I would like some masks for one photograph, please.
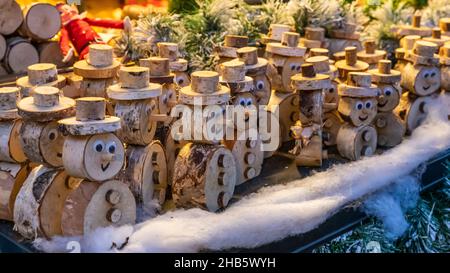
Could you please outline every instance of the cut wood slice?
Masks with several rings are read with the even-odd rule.
[[[341,156],[351,160],[358,160],[365,156],[370,156],[374,154],[376,150],[377,144],[377,133],[375,129],[371,126],[365,126],[355,127],[347,123],[340,128],[337,137],[337,148]]]
[[[128,185],[131,191],[134,195],[138,204],[141,204],[145,212],[149,215],[154,215],[159,210],[158,206],[162,206],[165,201],[166,193],[168,184],[167,181],[167,162],[164,148],[159,141],[154,141],[147,146],[128,146],[126,153],[127,163],[126,168],[118,175],[118,179]]]
[[[0,34],[5,35],[11,35],[19,28],[23,21],[23,16],[22,11],[19,4],[15,1],[4,1],[3,5],[0,8]]]
[[[431,99],[429,96],[421,97],[417,97],[413,95],[409,95],[408,93],[404,93],[401,98],[399,105],[395,108],[394,113],[402,119],[406,126],[406,132],[408,135],[411,134],[414,129],[421,125],[423,121],[424,121],[428,114],[429,108],[429,104],[431,103]]]
[[[66,200],[62,214],[61,227],[63,236],[78,236],[91,233],[98,228],[112,226],[116,227],[129,224],[134,224],[136,220],[136,203],[133,195],[127,186],[122,182],[113,180],[104,183],[85,181],[81,182],[77,189],[69,194]]]
[[[62,167],[62,150],[65,137],[58,129],[58,123],[56,122],[45,123],[29,121],[27,121],[21,126],[19,138],[21,145],[26,156],[31,162],[42,164],[53,167]]]
[[[0,34],[0,61],[2,61],[5,55],[7,47],[6,41],[4,37]],[[1,76],[1,72],[0,74]]]
[[[39,216],[40,228],[43,236],[50,238],[54,236],[62,236],[62,216],[65,203],[68,196],[74,191],[75,191],[82,181],[82,179],[78,179],[68,176],[66,172],[62,171],[59,171],[50,184],[44,194],[39,208]]]
[[[157,125],[157,121],[151,121],[150,119],[153,114],[157,113],[157,106],[155,100],[140,100],[136,101],[117,101],[114,112],[116,116],[121,119],[121,129],[117,131],[118,137],[125,143],[135,145],[148,145],[153,140]]]
[[[152,83],[145,88],[133,89],[124,88],[119,84],[113,85],[108,87],[107,92],[108,97],[115,100],[124,100],[128,101],[135,100],[144,100],[148,99],[155,98],[161,95],[162,89],[161,85]]]
[[[106,181],[116,176],[122,168],[124,161],[125,152],[121,141],[114,134],[109,133],[103,134],[87,136],[68,136],[64,143],[62,160],[65,168],[69,175],[74,177],[91,180],[92,181]]]
[[[22,120],[15,120],[11,121],[4,121],[0,122],[0,162],[21,163],[25,162],[28,159],[25,155],[19,140],[20,130],[22,124]]]
[[[232,152],[223,147],[215,145],[194,144],[190,143],[182,148],[178,156],[175,164],[174,177],[172,189],[172,195],[176,206],[186,208],[199,207],[214,212],[227,206],[233,195],[236,182],[236,165]]]
[[[27,71],[28,66],[35,64],[39,62],[39,55],[37,50],[31,43],[24,39],[20,37],[15,37],[7,40],[7,50],[4,59],[4,63],[7,69],[12,73],[19,73]]]
[[[276,115],[279,120],[279,126],[281,138],[280,142],[286,142],[292,140],[290,129],[295,123],[299,119],[300,113],[300,98],[298,94],[288,93],[284,93],[273,91],[268,104],[270,111],[275,111],[275,108],[278,107],[278,116],[275,112],[271,112]]]
[[[39,236],[42,236],[41,225],[40,227],[39,210],[43,198],[47,190],[59,172],[57,169],[47,168],[41,165],[32,170],[30,174],[25,181],[16,198],[14,213],[14,220],[15,224],[14,229],[27,239],[34,239]]]
[[[13,221],[14,209],[15,200],[18,193],[29,173],[31,168],[26,164],[15,164],[3,162],[0,162],[0,192],[3,194],[0,194],[0,219],[4,220]]]
[[[223,143],[233,154],[236,165],[236,185],[240,185],[252,179],[257,177],[261,173],[264,156],[264,153],[262,149],[262,143],[259,134],[256,130],[247,130],[240,133],[235,133],[235,140],[227,140],[223,142]],[[252,134],[252,138],[250,138],[250,134]]]
[[[431,66],[427,66],[415,65],[409,63],[405,66],[403,70],[400,85],[406,90],[410,92],[419,96],[426,96],[431,94],[439,90],[441,82],[441,80],[439,68]]]
[[[108,66],[100,67],[96,67],[91,65],[85,60],[81,61],[79,61],[74,64],[74,73],[84,78],[95,79],[108,79],[113,78],[117,76],[117,73],[120,67],[120,62],[116,60],[113,60],[113,64]]]
[[[171,126],[162,126],[157,129],[156,139],[160,140],[164,147],[166,156],[167,163],[168,185],[172,185],[175,162],[178,155],[181,149],[188,142],[183,140],[176,140],[172,137]]]
[[[51,63],[55,64],[58,68],[72,66],[74,62],[75,58],[73,57],[66,63],[62,62],[64,57],[59,46],[58,42],[54,41],[50,41],[48,42],[44,42],[39,44],[37,47],[39,54],[39,62],[42,63]]]
[[[23,9],[24,19],[23,23],[19,29],[19,33],[23,36],[29,37],[37,41],[44,41],[50,39],[56,35],[60,31],[61,25],[61,17],[58,11],[55,6],[50,4],[44,3],[35,3],[28,6]]]
[[[338,107],[338,110],[342,118],[355,126],[370,125],[377,113],[377,97],[367,98],[359,98],[345,97],[341,97]]]
[[[405,125],[401,119],[391,112],[384,112],[378,113],[374,120],[373,124],[377,131],[378,137],[378,146],[387,147],[392,147],[396,146],[401,143],[404,135],[405,135],[406,131]]]
[[[337,111],[332,111],[324,114],[323,129],[323,142],[325,146],[332,146],[336,145],[336,141],[338,133],[340,128],[344,122]]]

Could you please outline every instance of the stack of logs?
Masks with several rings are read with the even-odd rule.
[[[58,43],[50,40],[60,31],[61,23],[60,15],[55,6],[45,3],[35,3],[22,8],[15,0],[0,0],[0,76],[11,74],[26,72],[28,66],[39,62],[44,63],[53,63],[59,67],[64,65],[61,60],[63,59]]]

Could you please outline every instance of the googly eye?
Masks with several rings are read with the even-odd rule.
[[[108,143],[107,146],[107,150],[110,154],[114,154],[116,152],[117,146],[115,142],[110,142],[112,143]]]
[[[248,100],[247,98],[246,105],[248,106],[252,105],[252,100],[250,97]]]
[[[292,71],[295,71],[297,67],[295,64],[292,64],[290,68],[291,68]]]
[[[296,68],[297,71],[300,72],[301,68],[302,67],[298,65]]]
[[[240,100],[239,98],[239,103],[241,106],[245,106],[246,104],[246,102],[245,98],[241,98]]]
[[[97,140],[96,142],[95,140],[93,147],[95,151],[99,153],[104,151],[105,145],[103,141],[99,140]]]
[[[431,75],[429,73],[425,73],[424,76],[426,78],[427,78]]]
[[[387,88],[383,90],[385,91],[383,92],[385,96],[389,96],[392,95],[393,91],[391,88]]]
[[[264,89],[265,85],[263,81],[257,81],[257,82],[256,86],[258,90],[260,90]]]
[[[368,109],[372,108],[372,102],[368,101],[367,101],[365,105],[366,109]]]
[[[183,78],[179,78],[181,79],[178,79],[178,84],[180,85],[184,83],[184,79]]]
[[[55,140],[58,136],[58,131],[55,129],[51,130],[50,129],[48,136],[49,140],[51,141]]]
[[[336,90],[332,87],[333,88],[329,88],[328,91],[330,93],[334,93],[335,91]]]
[[[360,101],[358,101],[355,105],[356,109],[358,110],[362,110],[364,106],[364,104]]]
[[[436,75],[435,71],[434,73],[433,71],[431,74],[431,77],[435,77]]]

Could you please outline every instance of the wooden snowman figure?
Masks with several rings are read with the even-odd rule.
[[[224,42],[223,46],[219,46],[215,48],[215,51],[218,58],[218,61],[219,65],[224,62],[227,62],[232,60],[238,57],[237,52],[238,49],[245,47],[247,47],[248,43],[248,37],[246,36],[230,35],[226,35],[224,39]]]
[[[108,87],[114,83],[114,79],[116,76],[120,66],[120,62],[114,59],[113,54],[113,49],[111,46],[103,44],[91,44],[89,47],[89,52],[86,59],[79,61],[74,64],[74,74],[83,77],[80,86],[81,97],[101,97],[106,98],[106,91]]]
[[[306,47],[308,52],[313,48],[325,48],[327,47],[327,43],[325,39],[325,29],[320,27],[306,27],[305,30],[305,36],[301,38],[300,39],[300,44],[304,47]]]
[[[413,49],[414,45],[416,41],[420,40],[420,36],[416,35],[410,35],[403,37],[400,41],[400,43],[401,47],[396,49],[395,52],[395,56],[397,60],[396,64],[394,67],[394,69],[401,72],[402,74],[404,67],[410,62],[404,57],[406,57],[406,53]]]
[[[255,95],[258,105],[267,105],[270,99],[271,91],[271,86],[270,81],[267,75],[268,60],[258,57],[257,47],[244,47],[237,50],[238,59],[245,63],[246,75],[252,78],[254,84],[254,88],[252,92]]]
[[[423,41],[417,41],[411,51],[407,52],[406,57],[409,62],[405,67],[402,73],[401,82],[401,86],[405,92],[402,96],[399,106],[395,110],[397,114],[406,124],[406,132],[409,134],[422,123],[428,112],[428,105],[430,101],[430,96],[440,90],[441,86],[441,74],[439,66],[439,56],[436,54],[438,46],[434,43]]]
[[[161,42],[157,44],[159,51],[159,55],[160,57],[169,59],[170,65],[170,72],[174,73],[175,77],[174,80],[175,84],[180,87],[184,87],[190,85],[190,78],[188,72],[188,61],[184,59],[180,58],[180,56],[178,44],[174,43],[165,42]]]
[[[307,59],[306,58],[306,62],[313,65],[316,73],[320,74],[329,75],[331,83],[329,87],[323,89],[323,122],[322,135],[323,141],[326,146],[332,146],[336,145],[336,139],[339,129],[343,122],[337,110],[339,102],[338,88],[338,83],[337,79],[338,73],[337,69],[334,65],[330,65],[329,57],[323,56],[315,56]]]
[[[447,92],[450,92],[450,44],[447,44],[441,48],[440,53],[441,74],[441,89]]]
[[[445,43],[449,42],[450,41],[450,37],[448,36],[442,35],[442,33],[441,29],[437,27],[432,29],[432,35],[429,37],[425,37],[421,39],[424,41],[431,42],[437,45],[438,46],[438,50],[445,45]]]
[[[391,70],[391,61],[387,60],[380,60],[378,64],[378,69],[373,69],[368,72],[372,75],[372,82],[377,85],[380,90],[380,94],[377,105],[378,113],[374,120],[373,124],[376,128],[378,137],[377,138],[378,146],[385,147],[393,147],[400,144],[406,131],[404,123],[393,111],[399,103],[402,94],[400,85],[401,73],[395,70]]]
[[[398,26],[396,25],[391,28],[391,31],[399,38],[403,38],[404,36],[411,35],[417,35],[421,37],[424,37],[431,36],[432,32],[431,28],[421,26],[421,21],[422,17],[418,12],[412,16],[412,18],[411,25],[402,25]]]
[[[357,30],[357,25],[352,23],[345,23],[336,28],[332,29],[328,32],[329,37],[328,42],[329,42],[328,47],[331,55],[335,54],[335,53],[344,51],[345,48],[350,47],[355,47],[358,51],[362,49],[361,43],[359,40],[361,35]]]
[[[62,96],[58,88],[47,86],[39,86],[34,89],[30,97],[23,98],[17,105],[19,114],[23,120],[19,135],[19,139],[23,150],[27,158],[34,164],[39,165],[30,172],[17,195],[14,206],[14,229],[26,238],[33,239],[38,236],[47,236],[47,223],[59,216],[52,210],[60,204],[52,201],[64,196],[53,190],[57,188],[65,188],[64,186],[67,176],[63,169],[62,154],[65,137],[59,130],[57,120],[72,116],[74,112],[75,101]],[[50,207],[47,202],[54,203]]]
[[[365,62],[357,60],[357,48],[355,47],[348,47],[346,48],[345,49],[345,59],[336,62],[335,65],[338,69],[339,76],[338,78],[341,82],[345,82],[348,78],[348,74],[351,72],[362,72],[367,71],[368,67],[369,69],[369,64]]]
[[[292,127],[299,118],[299,96],[295,92],[291,85],[291,77],[301,72],[301,66],[304,62],[304,56],[307,48],[299,46],[299,34],[291,32],[286,32],[282,34],[282,41],[279,43],[268,43],[266,47],[266,53],[268,57],[269,65],[269,77],[271,81],[272,92],[268,106],[271,107],[278,106],[278,116],[280,124],[281,142],[286,142],[292,139],[290,128]]]
[[[295,148],[290,152],[295,155],[295,159],[297,166],[322,166],[322,160],[326,157],[322,149],[323,104],[323,95],[324,89],[330,88],[331,83],[329,75],[321,74],[316,74],[313,64],[303,64],[301,71],[303,72],[292,77],[292,84],[299,93],[300,97],[300,117],[295,126],[291,127],[296,143]]]
[[[28,75],[24,77],[17,79],[16,84],[20,89],[22,97],[28,97],[33,89],[38,86],[48,86],[55,87],[61,89],[65,86],[66,82],[66,78],[62,75],[58,75],[57,67],[53,64],[47,63],[38,63],[28,67]]]
[[[384,50],[378,50],[377,47],[375,40],[370,39],[364,42],[364,50],[357,53],[357,56],[358,60],[365,62],[369,64],[369,69],[373,69],[377,67],[379,61],[383,59],[386,59],[388,53]]]
[[[441,30],[443,35],[448,36],[450,36],[450,17],[446,17],[448,18],[441,18],[439,21],[439,26]]]
[[[27,159],[23,151],[19,141],[19,133],[22,122],[18,114],[16,103],[19,98],[20,90],[16,87],[5,87],[0,89],[0,130],[1,134],[0,143],[0,190],[2,193],[0,196],[0,219],[5,220],[12,221],[13,217],[14,205],[16,197],[25,180],[29,173],[30,169]]]
[[[362,72],[349,72],[347,83],[343,83],[338,86],[340,101],[338,109],[339,112],[346,122],[339,130],[337,137],[337,148],[340,155],[345,158],[352,160],[358,160],[363,156],[370,156],[375,153],[377,145],[377,133],[375,128],[370,125],[373,121],[377,113],[377,98],[379,95],[379,89],[371,83],[371,74]]]
[[[150,82],[162,85],[162,92],[157,101],[159,113],[163,115],[170,116],[171,111],[174,106],[177,105],[177,97],[176,86],[174,80],[175,74],[170,72],[170,62],[168,58],[155,57],[151,57],[146,59],[139,59],[140,66],[149,68],[150,76]],[[165,125],[169,125],[172,119],[167,119],[164,123]]]
[[[162,115],[158,115],[157,100],[161,93],[161,84],[149,83],[149,69],[144,67],[122,67],[119,71],[119,83],[109,87],[107,92],[110,99],[115,101],[115,107],[114,111],[115,115],[121,119],[121,128],[117,132],[117,136],[127,145],[126,154],[126,168],[119,173],[118,180],[128,184],[136,199],[137,203],[141,204],[145,213],[152,215],[156,209],[153,202],[155,198],[160,206],[164,203],[167,184],[167,167],[164,149],[160,142],[154,140],[157,124],[154,118],[163,118],[168,116]]]
[[[270,24],[269,29],[267,35],[262,35],[261,39],[260,40],[261,44],[265,47],[268,43],[279,43],[282,41],[282,37],[284,32],[291,32],[295,31],[294,27],[284,24]]]
[[[187,129],[187,134],[191,134],[192,138],[180,151],[176,160],[172,185],[172,196],[176,206],[185,208],[198,207],[212,211],[216,211],[225,208],[233,195],[237,177],[234,156],[230,150],[219,144],[224,139],[211,138],[203,134],[203,130],[208,130],[208,120],[213,125],[210,130],[217,127],[225,119],[221,115],[230,98],[230,92],[228,88],[219,84],[219,74],[211,71],[198,71],[191,74],[191,85],[180,90],[180,102],[185,108],[183,114],[183,126],[189,125]],[[201,110],[202,125],[198,123],[192,115],[199,106]]]
[[[236,185],[239,185],[258,176],[261,172],[264,154],[261,148],[261,138],[257,129],[257,120],[258,118],[257,103],[254,95],[250,92],[253,88],[253,78],[246,76],[246,68],[245,63],[238,60],[221,63],[221,75],[218,81],[229,88],[232,96],[231,103],[235,106],[239,106],[235,111],[240,111],[240,115],[236,114],[233,118],[233,131],[234,137],[231,141],[227,139],[222,142],[226,147],[232,151],[236,164],[236,170],[237,176]],[[254,136],[251,138],[251,133]]]
[[[62,209],[61,228],[63,236],[76,236],[89,233],[99,227],[116,226],[134,223],[136,218],[136,204],[134,196],[126,184],[116,180],[111,180],[121,171],[124,164],[125,154],[122,142],[114,133],[121,128],[121,119],[114,116],[106,116],[106,102],[104,98],[96,97],[84,97],[76,100],[76,116],[60,120],[61,129],[68,135],[64,143],[63,154],[63,161],[65,170],[72,177],[84,180],[67,196]]]

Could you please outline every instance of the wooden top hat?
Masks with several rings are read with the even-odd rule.
[[[109,98],[116,100],[140,100],[154,98],[160,96],[162,91],[162,88],[160,84],[149,83],[149,69],[145,67],[122,67],[119,71],[119,77],[120,83],[112,86],[108,87],[107,93]]]
[[[159,51],[159,55],[160,57],[169,59],[170,65],[170,71],[178,72],[182,72],[187,70],[188,68],[188,61],[184,59],[179,58],[179,49],[178,44],[174,43],[165,42],[161,42],[157,44]]]
[[[17,101],[20,95],[20,91],[19,88],[15,87],[3,87],[5,88],[0,88],[0,121],[3,120],[11,120],[15,119],[19,117],[17,107]]]
[[[441,18],[439,21],[439,26],[442,31],[443,32],[447,35],[450,34],[450,17],[446,18]]]
[[[283,24],[271,24],[269,28],[269,32],[268,32],[267,36],[262,36],[261,41],[264,45],[265,44],[272,42],[281,42],[283,33],[286,32],[294,31],[294,28],[291,26]]]
[[[334,80],[337,76],[337,69],[334,65],[330,65],[329,57],[325,56],[315,56],[307,59],[306,60],[307,63],[311,63],[314,66],[316,73],[324,74],[329,75],[331,80]]]
[[[339,85],[338,88],[338,92],[340,96],[353,97],[375,97],[379,96],[379,90],[376,85],[372,84],[371,75],[370,73],[362,72],[350,72],[348,75],[347,82]]]
[[[350,23],[344,23],[341,28],[333,29],[329,31],[329,36],[332,38],[340,39],[355,40],[359,40],[360,36],[360,33],[356,32],[356,24]]]
[[[140,66],[149,68],[150,78],[150,82],[153,83],[163,84],[170,83],[174,83],[174,74],[170,72],[170,63],[168,58],[156,57],[149,57],[151,58],[141,59],[139,61]]]
[[[329,50],[325,48],[320,48],[320,47],[318,48],[311,48],[309,54],[310,57],[320,56],[324,56],[328,57],[329,55]]]
[[[355,47],[348,47],[346,48],[345,49],[345,60],[341,60],[336,62],[336,67],[340,70],[351,72],[366,71],[370,65],[365,62],[357,60],[357,48]]]
[[[446,66],[450,66],[450,44],[446,44],[445,46],[441,47],[440,52],[440,60],[441,64]]]
[[[254,86],[253,83],[253,78],[246,76],[246,67],[244,62],[235,59],[231,61],[222,63],[220,67],[221,72],[221,76],[219,78],[219,83],[224,84],[230,88],[231,93],[248,92],[252,90]]]
[[[246,36],[230,35],[226,35],[224,40],[224,44],[223,46],[219,46],[215,49],[219,57],[236,58],[237,58],[237,49],[245,47],[248,45],[248,37]]]
[[[23,119],[34,120],[40,122],[46,122],[63,118],[73,115],[73,110],[75,103],[73,99],[62,96],[62,94],[58,88],[45,86],[39,86],[34,89],[31,97],[24,98],[18,102],[17,106],[19,110],[19,114]]]
[[[325,29],[320,27],[306,27],[305,30],[305,37],[301,38],[300,42],[304,47],[309,48],[319,48],[323,45],[322,44],[325,39]]]
[[[179,95],[179,101],[184,104],[193,105],[197,103],[201,105],[205,105],[224,104],[228,103],[230,96],[230,92],[229,88],[219,84],[219,75],[217,72],[209,71],[196,71],[191,74],[191,85],[181,88]]]
[[[364,42],[364,50],[357,53],[357,58],[362,61],[371,64],[375,64],[377,63],[381,60],[386,58],[387,54],[387,52],[383,50],[378,50],[377,47],[375,40],[370,39]]]
[[[56,65],[48,63],[38,63],[28,67],[28,76],[22,77],[16,80],[16,85],[21,88],[24,96],[28,96],[30,95],[28,91],[32,88],[36,86],[50,86],[58,88],[63,88],[67,79],[64,76],[58,75],[58,73]]]
[[[372,76],[372,82],[378,84],[392,84],[399,83],[401,78],[401,74],[399,71],[391,69],[391,61],[389,60],[380,60],[378,63],[378,68],[376,69],[369,70],[369,72]]]
[[[424,41],[417,41],[414,45],[413,49],[412,50],[407,52],[405,56],[406,59],[410,61],[414,64],[421,65],[429,65],[433,66],[439,64],[439,56],[436,54],[438,50],[438,46],[435,44],[430,42]]]
[[[299,45],[299,41],[300,35],[294,32],[284,32],[282,35],[281,43],[268,43],[266,47],[266,52],[282,56],[293,57],[303,57],[306,51],[305,47]]]
[[[400,43],[402,47],[396,49],[395,51],[395,55],[397,59],[404,59],[405,57],[406,52],[412,50],[416,41],[420,40],[421,37],[417,35],[410,35],[403,37],[400,41]]]
[[[450,37],[448,36],[442,35],[442,32],[440,28],[433,28],[431,37],[426,37],[422,39],[422,40],[434,43],[438,45],[438,47],[442,47],[446,42],[450,41]]]
[[[64,131],[72,135],[90,135],[108,133],[112,133],[120,129],[121,125],[120,118],[112,116],[105,116],[106,108],[106,101],[104,98],[96,97],[85,97],[76,100],[76,116],[58,121]]]
[[[316,74],[316,72],[313,64],[307,64],[301,65],[301,74],[297,74],[291,77],[294,89],[302,91],[306,91],[321,90],[327,88],[331,86],[330,76],[323,74]]]
[[[411,25],[395,26],[391,29],[395,32],[396,32],[397,36],[416,35],[423,37],[427,36],[431,36],[432,32],[430,28],[426,27],[421,27],[421,16],[418,12],[412,16],[412,18]]]
[[[268,62],[266,59],[258,57],[257,48],[255,47],[244,47],[237,50],[237,55],[240,61],[244,62],[246,70],[248,75],[256,75],[265,74],[267,68]]]
[[[103,44],[91,44],[89,47],[89,52],[87,56],[86,60],[79,61],[74,64],[74,72],[75,74],[85,78],[96,79],[104,79],[111,78],[115,77],[120,66],[120,62],[114,59],[113,54],[113,49],[111,46]]]

